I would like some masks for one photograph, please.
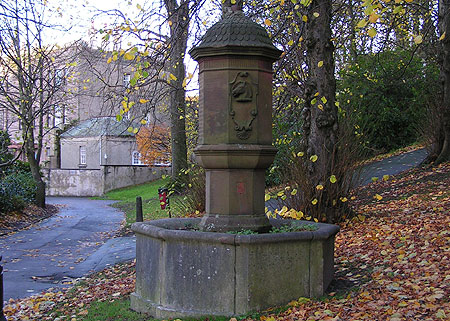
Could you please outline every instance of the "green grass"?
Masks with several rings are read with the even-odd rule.
[[[122,299],[116,300],[112,302],[108,300],[102,302],[96,301],[90,306],[88,310],[88,314],[80,319],[78,316],[77,320],[88,321],[157,321],[151,317],[145,314],[141,314],[130,310],[130,297],[126,297]],[[220,317],[210,316],[212,317],[198,318],[183,318],[182,321],[200,321],[204,320],[213,321],[227,321],[231,318],[225,317]],[[237,318],[239,320],[243,318]]]
[[[138,313],[130,310],[130,301],[129,297],[127,297],[122,299],[111,302],[109,300],[101,302],[96,300],[88,309],[89,313],[80,320],[87,321],[111,320],[118,321],[147,321],[154,320],[150,316],[143,314]]]
[[[170,217],[168,209],[162,210],[160,206],[158,194],[158,188],[162,187],[169,183],[169,178],[164,179],[160,179],[152,182],[118,189],[107,192],[103,197],[96,197],[92,199],[114,200],[119,201],[113,205],[113,206],[125,212],[126,216],[126,227],[130,227],[136,220],[136,197],[142,197],[142,203],[144,220],[152,220]],[[173,195],[170,199],[171,210],[173,218],[174,217],[182,216],[181,209],[177,208],[176,203],[180,196]]]
[[[101,199],[116,200],[124,202],[135,202],[137,196],[141,196],[143,200],[158,198],[158,188],[165,186],[169,182],[169,178],[164,178],[166,179],[161,179],[147,183],[128,187],[117,189],[106,193],[103,197],[98,197],[94,199]]]

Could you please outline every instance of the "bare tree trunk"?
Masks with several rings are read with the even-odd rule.
[[[171,147],[172,151],[172,178],[177,181],[182,170],[187,168],[187,150],[186,141],[185,118],[186,103],[185,98],[185,90],[183,86],[183,82],[185,75],[184,57],[187,49],[187,43],[189,23],[189,1],[181,1],[179,6],[176,0],[164,0],[170,23],[170,44],[171,48],[170,55],[170,71],[177,79],[170,83],[172,85],[169,109],[170,111]]]
[[[337,109],[335,105],[335,99],[336,83],[334,73],[334,60],[333,55],[334,47],[331,41],[331,30],[330,26],[331,20],[332,4],[331,0],[313,0],[308,9],[308,22],[306,26],[306,35],[308,76],[305,93],[305,105],[302,113],[303,121],[303,147],[308,157],[307,161],[307,176],[313,187],[319,185],[326,186],[326,180],[332,175],[331,171],[336,159],[336,148],[338,128],[337,117]],[[321,206],[325,213],[328,222],[333,222],[333,212],[330,199],[329,201],[324,192],[320,198]]]
[[[444,39],[441,42],[442,49],[441,54],[442,54],[441,67],[441,77],[443,84],[442,113],[442,118],[443,122],[442,131],[443,140],[439,143],[438,149],[439,153],[435,162],[438,164],[450,160],[450,0],[439,0],[439,27],[441,35],[446,35]]]

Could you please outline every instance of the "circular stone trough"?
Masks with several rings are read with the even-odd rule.
[[[322,295],[333,278],[334,264],[334,238],[340,227],[334,225],[301,221],[271,220],[271,226],[278,227],[284,225],[299,226],[307,224],[315,226],[315,230],[307,230],[295,232],[254,234],[249,235],[195,231],[201,219],[165,219],[155,221],[133,224],[132,228],[137,236],[136,271],[137,276],[135,292],[131,295],[131,306],[133,310],[148,313],[157,318],[197,317],[206,316],[235,316],[287,303],[300,297],[316,297]]]

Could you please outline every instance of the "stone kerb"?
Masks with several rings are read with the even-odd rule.
[[[196,227],[200,223],[200,219],[173,219],[142,223],[134,223],[133,228],[137,236],[137,270],[136,291],[132,294],[131,305],[134,310],[149,313],[157,318],[196,317],[215,315],[232,316],[283,304],[300,297],[310,297],[321,296],[331,281],[333,273],[334,236],[340,230],[337,226],[317,223],[318,230],[283,233],[271,233],[246,235],[212,232],[200,232],[186,229]],[[287,223],[280,220],[271,220],[271,224],[276,227]],[[299,225],[306,223],[299,221],[290,221],[288,224]]]

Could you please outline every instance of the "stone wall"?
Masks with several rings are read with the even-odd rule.
[[[164,175],[168,175],[170,172],[170,167],[153,167],[153,168],[145,166],[104,166],[104,192],[119,188],[133,185],[140,184],[155,180],[160,178]]]
[[[103,171],[100,169],[92,169],[88,170],[80,169],[76,170],[74,169],[51,169],[47,171],[46,177],[47,188],[46,192],[48,196],[100,196],[104,194],[103,177]]]
[[[170,168],[163,167],[153,168],[142,166],[103,166],[103,169],[48,169],[44,170],[47,186],[47,196],[77,196],[81,197],[96,196],[100,196],[111,190],[123,187],[144,183],[158,179],[170,172]]]

